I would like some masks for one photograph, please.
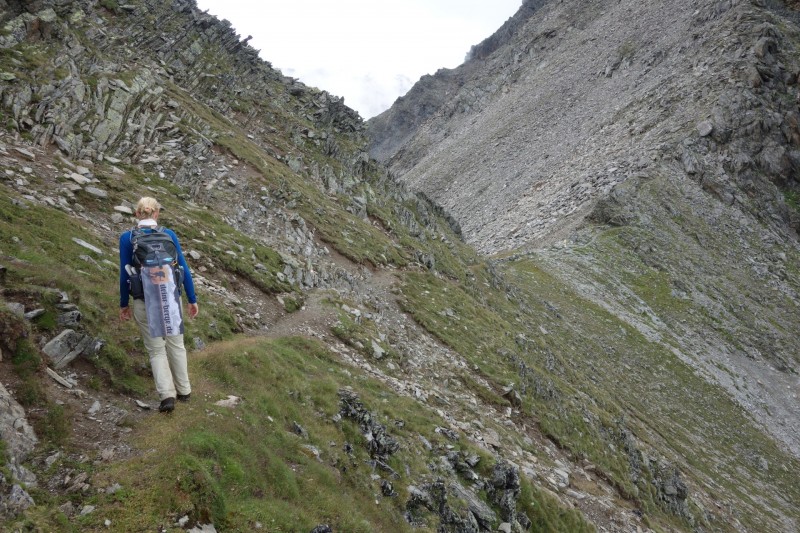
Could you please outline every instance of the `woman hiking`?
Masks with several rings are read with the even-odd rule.
[[[167,413],[174,411],[175,400],[189,401],[191,392],[183,333],[182,309],[180,300],[181,288],[185,291],[188,302],[188,314],[190,318],[196,317],[199,312],[191,273],[181,250],[177,235],[171,230],[157,225],[161,205],[152,197],[142,197],[137,204],[135,214],[138,221],[137,227],[122,234],[119,241],[120,263],[120,320],[127,321],[133,316],[138,326],[148,354],[157,391],[161,400],[159,411]],[[133,304],[129,305],[132,296]]]

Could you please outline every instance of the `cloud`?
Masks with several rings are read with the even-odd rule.
[[[261,2],[238,0],[197,0],[198,6],[216,16],[228,19],[241,36],[253,35],[250,45],[261,51],[260,56],[287,75],[346,99],[346,104],[367,119],[385,110],[400,96],[406,93],[421,76],[434,73],[441,68],[454,68],[460,64],[471,47],[490,35],[520,7],[520,0],[409,0],[403,2],[376,2],[372,0],[294,0],[290,2]]]

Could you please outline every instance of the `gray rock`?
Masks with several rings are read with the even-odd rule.
[[[18,147],[13,147],[12,150],[16,153],[31,161],[35,161],[36,157],[34,153],[26,149]]]
[[[453,495],[464,501],[467,505],[470,512],[475,518],[482,530],[490,530],[492,525],[497,519],[495,512],[482,500],[473,492],[457,483],[452,483],[449,488]]]
[[[386,354],[386,352],[375,339],[371,339],[372,354],[374,358],[379,360],[383,358]]]
[[[47,468],[49,468],[62,456],[62,452],[56,452],[48,456],[45,460],[45,464]]]
[[[206,346],[205,342],[199,337],[194,337],[193,339],[194,349],[197,351],[202,351]]]
[[[490,498],[500,509],[500,514],[502,519],[512,523],[517,517],[516,506],[520,493],[520,482],[518,468],[507,461],[501,460],[495,464],[492,473],[492,477],[487,483],[487,492]]]
[[[698,133],[701,137],[707,137],[713,133],[714,129],[713,124],[709,121],[702,121],[697,125],[697,129]]]
[[[57,508],[63,513],[63,514],[69,517],[73,516],[75,513],[75,509],[74,504],[70,501],[68,501]]]
[[[10,493],[7,498],[6,505],[9,511],[13,514],[18,514],[35,505],[33,498],[19,485],[13,485]]]
[[[82,314],[78,310],[73,310],[61,314],[57,317],[57,321],[60,326],[67,328],[72,328],[78,326],[82,318]]]
[[[7,453],[18,462],[24,461],[33,450],[38,441],[34,432],[27,420],[25,411],[16,401],[2,383],[0,383],[0,438],[6,443]]]
[[[76,173],[72,172],[74,173],[70,173],[67,177],[72,180],[77,184],[82,186],[87,184],[91,182],[91,179],[88,178],[80,174]]]
[[[358,422],[361,433],[365,437],[367,448],[371,457],[386,461],[389,455],[393,454],[399,450],[399,443],[393,437],[388,434],[386,427],[376,421],[374,415],[364,408],[356,393],[345,389],[339,389],[340,413],[343,417],[352,419]]]
[[[42,308],[39,308],[28,312],[24,314],[24,317],[28,320],[32,320],[41,316],[45,314],[46,310]]]
[[[71,329],[66,329],[57,336],[49,341],[43,349],[43,352],[49,356],[56,369],[62,368],[68,364],[91,347],[93,343],[93,339],[86,335],[77,332]]]
[[[308,439],[308,431],[295,421],[293,421],[292,426],[292,431],[296,434],[300,436],[305,439]]]
[[[200,524],[189,530],[188,529],[188,533],[218,533],[213,524]]]
[[[510,402],[513,407],[517,408],[522,405],[522,399],[518,392],[512,387],[508,387],[503,390],[502,396]]]
[[[7,302],[6,307],[13,313],[21,317],[25,317],[25,308],[23,304],[15,302]]]
[[[92,405],[88,411],[89,416],[90,415],[94,415],[101,410],[101,403],[97,400],[95,400]]]
[[[419,488],[413,485],[409,485],[407,489],[409,494],[409,500],[406,507],[412,506],[415,507],[424,507],[433,510],[433,503],[430,494],[425,490]]]
[[[89,250],[90,250],[99,255],[103,255],[105,253],[95,246],[81,239],[73,237],[72,241],[81,246]]]
[[[23,465],[14,463],[10,463],[8,466],[14,480],[24,483],[27,487],[35,486],[37,482],[37,478],[36,475]]]
[[[85,192],[91,195],[99,198],[104,199],[108,197],[108,193],[104,190],[94,187],[85,187]]]
[[[92,505],[86,505],[81,509],[80,514],[80,516],[84,516],[90,514],[95,511],[96,507]]]

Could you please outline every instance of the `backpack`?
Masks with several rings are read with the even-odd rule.
[[[143,267],[171,266],[175,283],[179,292],[182,288],[183,276],[183,270],[178,263],[178,253],[177,248],[171,237],[166,233],[162,225],[149,232],[145,232],[140,226],[131,230],[131,241],[133,248],[133,260],[135,271],[130,277],[130,292],[135,299],[141,299],[144,295],[141,277]]]
[[[175,245],[171,238],[164,230],[164,226],[160,226],[149,232],[144,232],[141,227],[134,228],[131,232],[131,242],[133,246],[133,255],[134,265],[138,270],[142,267],[149,267],[171,265],[176,269],[178,262],[178,253]]]

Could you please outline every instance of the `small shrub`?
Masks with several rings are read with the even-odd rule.
[[[182,458],[187,473],[181,477],[178,487],[190,497],[194,507],[192,518],[201,523],[212,522],[216,524],[224,524],[227,512],[224,492],[221,488],[220,484],[202,463],[203,462],[192,456],[186,455]]]
[[[64,406],[54,404],[50,404],[45,411],[44,416],[33,419],[34,429],[39,436],[54,446],[59,446],[64,444],[70,433],[71,425]]]
[[[42,362],[38,351],[31,343],[28,339],[22,339],[18,341],[16,349],[11,359],[15,373],[21,377],[26,378],[34,375],[37,371]]]
[[[38,380],[31,376],[24,377],[15,395],[18,402],[25,407],[30,407],[40,405],[46,401],[44,390]]]
[[[283,298],[285,310],[289,313],[293,313],[300,310],[304,303],[302,297],[292,295],[290,296],[286,296]]]
[[[34,320],[34,323],[39,330],[44,331],[51,331],[55,330],[58,326],[56,312],[49,310]]]
[[[798,213],[800,213],[800,191],[794,190],[796,191],[784,191],[784,198],[787,205],[792,209]]]
[[[116,13],[119,9],[119,5],[117,0],[102,0],[99,2],[101,6],[112,12]]]
[[[95,375],[96,376],[91,376],[87,383],[87,387],[91,389],[91,390],[98,391],[100,390],[102,386],[102,382],[99,378],[99,377]]]

